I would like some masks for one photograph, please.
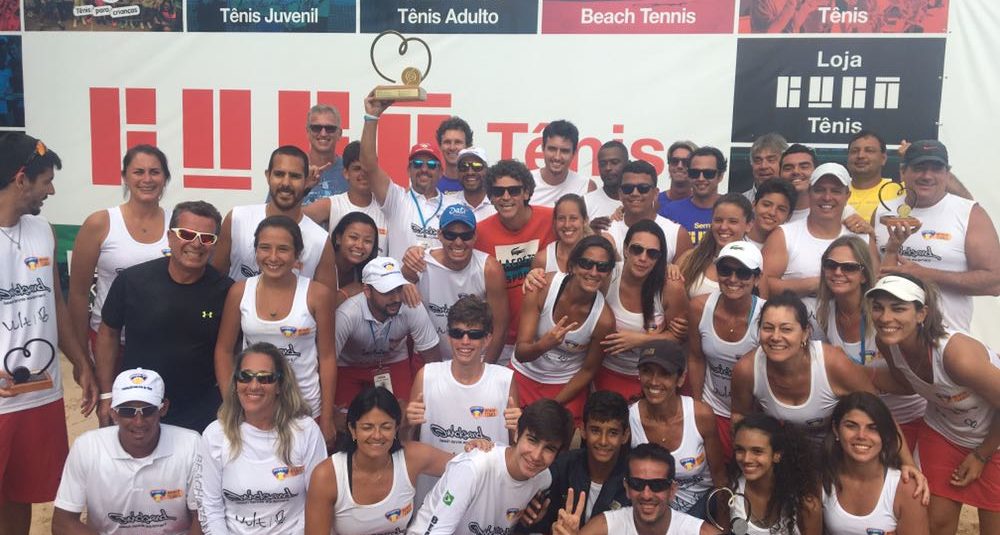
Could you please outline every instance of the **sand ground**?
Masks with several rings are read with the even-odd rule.
[[[79,412],[79,406],[81,391],[72,378],[71,370],[67,361],[61,358],[64,381],[68,434],[71,442],[78,436],[86,431],[97,428],[97,421],[95,415],[85,418]],[[34,505],[33,511],[33,520],[30,535],[47,535],[51,533],[51,525],[52,503]],[[978,518],[974,509],[965,506],[963,510],[958,535],[976,535],[979,531],[979,525]]]

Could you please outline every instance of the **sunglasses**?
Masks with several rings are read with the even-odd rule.
[[[442,229],[441,232],[443,238],[448,241],[452,241],[460,238],[466,242],[470,241],[475,238],[476,234],[475,230],[471,230],[463,232],[459,232],[455,231]]]
[[[621,192],[627,195],[632,194],[636,189],[641,194],[646,194],[652,190],[654,186],[650,184],[621,184],[620,187]]]
[[[43,156],[47,153],[47,148],[45,144],[39,139],[36,144],[34,152],[28,156],[27,160],[23,164],[18,171],[18,173],[24,172],[31,163],[36,159]]]
[[[278,381],[278,375],[273,372],[266,372],[262,371],[258,372],[253,372],[245,369],[238,372],[235,377],[236,381],[243,384],[250,384],[255,378],[259,384],[272,384]]]
[[[115,407],[111,409],[121,418],[130,419],[134,418],[141,413],[142,416],[147,418],[152,416],[160,410],[160,406],[150,405],[142,407]]]
[[[333,134],[337,133],[340,129],[340,127],[336,125],[320,124],[310,124],[309,127],[310,131],[315,134],[320,134],[325,131],[329,133]]]
[[[662,253],[659,249],[650,248],[646,248],[638,244],[631,244],[628,248],[629,254],[632,256],[640,256],[644,254],[651,260],[656,261],[661,257]]]
[[[673,480],[669,478],[646,479],[630,476],[626,476],[625,479],[627,485],[634,491],[641,492],[648,486],[652,492],[662,492],[666,491],[671,487]]]
[[[691,179],[696,179],[702,176],[710,180],[716,178],[719,170],[713,169],[695,169],[691,168],[687,170],[688,177]]]
[[[855,262],[839,262],[829,258],[822,260],[822,268],[827,271],[834,272],[838,270],[838,269],[844,273],[856,273],[861,272],[864,266],[862,264]]]
[[[216,234],[204,232],[200,232],[185,228],[177,227],[179,228],[171,228],[170,231],[174,233],[181,240],[188,242],[198,239],[202,244],[209,245],[215,244],[219,238]]]
[[[410,167],[414,169],[418,169],[426,165],[427,168],[431,170],[437,169],[440,164],[440,161],[436,159],[412,159],[409,163]]]
[[[481,162],[477,161],[467,161],[459,163],[457,167],[459,171],[464,171],[473,170],[478,172],[485,168],[485,164]]]
[[[524,189],[523,186],[509,186],[505,187],[499,186],[492,186],[489,193],[491,197],[502,198],[506,192],[508,194],[512,197],[515,197],[521,195]]]
[[[479,340],[485,338],[488,334],[485,330],[479,329],[466,330],[455,328],[449,328],[448,333],[449,337],[457,340],[461,340],[466,336],[468,336],[470,340]]]
[[[737,268],[732,266],[723,264],[716,266],[718,276],[721,278],[727,278],[735,274],[738,279],[744,281],[749,280],[756,274],[755,270],[742,266]]]
[[[668,157],[668,164],[672,166],[683,165],[688,166],[690,162],[690,158]]]
[[[586,271],[596,268],[599,273],[608,273],[614,268],[614,261],[608,261],[602,262],[596,261],[586,258],[579,258],[576,263],[581,268]]]

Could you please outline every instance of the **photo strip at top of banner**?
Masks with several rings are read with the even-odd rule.
[[[24,90],[24,84],[22,64],[22,50],[21,35],[0,36],[0,127],[25,127]]]
[[[779,132],[791,142],[845,144],[853,134],[865,129],[876,130],[888,143],[897,143],[902,139],[937,139],[946,39],[937,37],[903,39],[853,38],[795,38],[793,47],[787,38],[740,38],[738,42],[733,114],[733,142],[751,142],[758,136],[770,131]]]
[[[188,14],[187,18],[188,32],[264,32],[287,33],[354,33],[356,28],[355,0],[187,0]]]
[[[395,30],[405,34],[425,34],[430,33],[455,34],[537,34],[538,0],[506,0],[501,2],[489,0],[366,0],[361,3],[361,33],[379,33],[386,30]]]
[[[949,0],[890,0],[877,2],[873,0],[740,0],[739,33],[945,33],[947,29]]]
[[[733,33],[734,0],[681,0],[666,2],[662,0],[543,0],[542,33],[551,34],[728,34]]]
[[[0,31],[18,31],[21,29],[20,22],[20,2],[17,0],[0,0]]]
[[[25,20],[25,29],[31,31],[160,31],[179,32],[183,31],[183,0],[24,0]]]

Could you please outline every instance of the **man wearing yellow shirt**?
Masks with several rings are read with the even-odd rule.
[[[848,144],[847,167],[852,180],[851,193],[848,203],[868,222],[879,204],[879,198],[878,193],[884,184],[891,182],[891,179],[882,177],[882,170],[887,160],[886,144],[878,134],[870,130],[862,130],[853,136]],[[887,201],[897,198],[901,190],[898,186],[888,186],[883,192],[883,200]]]

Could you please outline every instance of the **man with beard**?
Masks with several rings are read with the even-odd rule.
[[[671,510],[669,505],[677,491],[677,484],[674,480],[675,462],[670,452],[658,444],[644,443],[631,450],[624,485],[632,505],[595,516],[580,530],[579,526],[580,518],[586,507],[586,493],[576,493],[576,501],[572,488],[567,494],[567,506],[559,511],[559,520],[553,527],[553,535],[664,535],[713,535],[721,532],[706,522],[678,511]]]
[[[602,180],[602,187],[589,192],[583,197],[587,207],[588,215],[592,221],[600,218],[607,219],[622,205],[619,195],[619,187],[621,183],[623,169],[629,161],[627,149],[623,143],[616,140],[612,140],[603,144],[597,155],[600,175]],[[606,228],[606,224],[602,226]]]
[[[667,190],[659,194],[657,201],[661,208],[671,202],[688,198],[692,195],[691,183],[688,177],[688,171],[691,155],[698,147],[691,141],[675,141],[667,150],[667,168],[670,179],[670,184]]]
[[[709,146],[699,148],[692,153],[687,173],[690,181],[692,196],[660,206],[659,214],[680,224],[688,230],[692,242],[697,245],[705,233],[710,231],[714,204],[721,196],[717,190],[727,170],[727,160],[719,149]]]
[[[402,306],[402,289],[407,282],[400,270],[398,261],[388,257],[377,257],[366,265],[362,273],[363,292],[349,298],[338,307],[336,315],[336,349],[338,368],[335,404],[341,407],[347,407],[356,395],[367,388],[382,386],[394,394],[402,406],[406,406],[413,380],[406,340],[412,336],[414,349],[425,362],[440,361],[439,347],[440,339],[424,307]]]
[[[338,286],[332,247],[325,230],[310,219],[304,216],[302,202],[307,192],[309,171],[309,157],[300,149],[294,146],[288,145],[275,149],[272,153],[265,174],[271,197],[266,204],[235,206],[224,218],[212,264],[219,272],[226,273],[235,281],[243,280],[260,274],[254,248],[256,227],[266,216],[285,215],[298,223],[302,233],[304,248],[299,259],[302,264],[297,273],[334,289]]]
[[[464,205],[470,209],[474,215],[476,220],[480,222],[495,214],[496,210],[488,198],[484,179],[489,163],[485,149],[478,147],[470,147],[461,150],[458,155],[456,168],[460,178],[461,191],[452,192],[447,194],[447,198],[456,203]]]
[[[743,194],[751,203],[755,202],[757,189],[765,182],[779,176],[781,155],[788,148],[788,144],[784,137],[777,133],[771,132],[760,136],[754,140],[750,150],[750,156],[751,170],[754,183],[752,187]]]

